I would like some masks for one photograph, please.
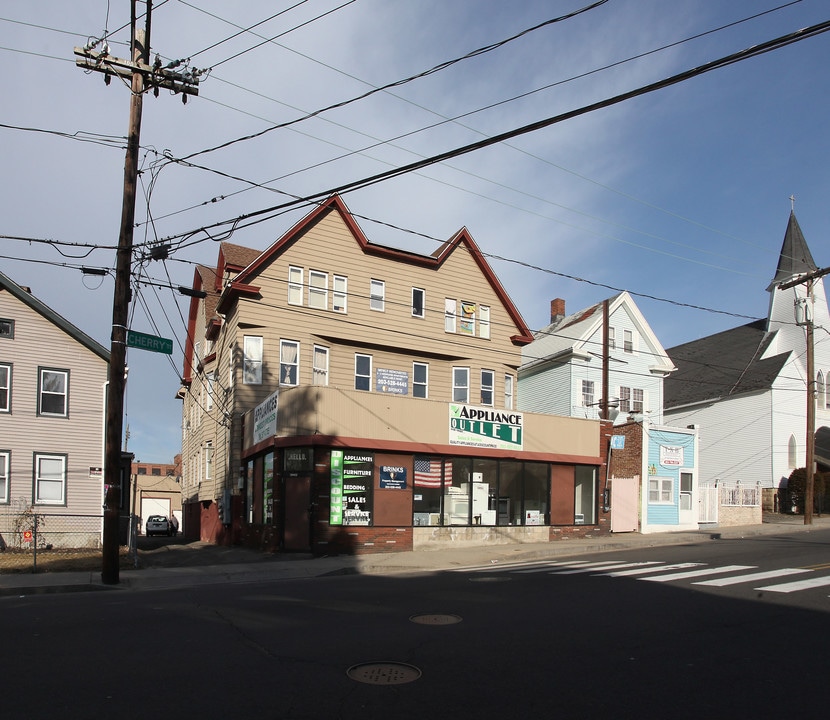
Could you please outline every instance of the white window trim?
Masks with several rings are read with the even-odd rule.
[[[449,298],[445,298],[445,309],[444,314],[445,332],[452,333],[456,333],[457,303],[456,299]]]
[[[291,387],[300,385],[300,343],[296,341],[280,339],[279,370],[279,385]],[[289,382],[284,379],[284,367],[295,368],[295,374],[296,382]],[[284,360],[283,350],[289,348],[294,348],[295,352],[295,357],[293,362]]]
[[[583,407],[588,407],[594,405],[595,389],[595,385],[594,381],[582,379],[581,384],[581,394]],[[586,388],[590,389],[590,393],[586,392]]]
[[[263,340],[262,336],[249,336],[245,335],[243,339],[243,385],[258,385],[262,384],[263,344]]]
[[[35,453],[34,460],[33,494],[35,505],[55,505],[66,506],[67,465],[67,456],[60,454]],[[50,478],[43,477],[40,472],[41,468],[41,460],[58,460],[62,464],[60,483],[60,499],[42,499],[39,493],[41,482],[47,482],[52,483],[57,482]]]
[[[372,388],[372,378],[373,356],[365,353],[355,353],[355,363],[354,367],[355,389],[358,390],[371,392]],[[368,358],[369,364],[368,374],[364,375],[358,375],[358,358]],[[368,388],[357,388],[357,382],[359,377],[368,379]]]
[[[630,354],[634,354],[636,351],[636,344],[634,332],[631,330],[624,330],[623,333],[624,337],[623,342],[623,352]]]
[[[487,369],[481,369],[481,404],[490,407],[494,406],[495,402],[495,371]],[[485,392],[489,392],[490,398],[489,402],[485,402]],[[489,385],[485,385],[485,375],[489,375]]]
[[[329,377],[329,347],[314,344],[312,351],[312,385],[327,386]],[[324,358],[325,362],[325,367],[320,367],[317,363],[318,357]]]
[[[514,401],[515,381],[513,376],[509,374],[505,374],[504,379],[504,386],[505,390],[504,395],[504,406],[506,410],[512,410],[514,407]]]
[[[0,363],[0,368],[4,368],[6,371],[6,385],[4,389],[6,390],[6,402],[4,407],[0,407],[0,413],[11,413],[12,395],[12,381],[13,369],[11,363]]]
[[[674,478],[661,476],[650,476],[648,480],[648,504],[653,505],[674,505]],[[657,483],[656,488],[652,488],[652,483]],[[668,499],[664,499],[664,495],[668,495]]]
[[[429,364],[421,362],[413,362],[413,397],[418,397],[418,399],[428,399],[429,395]],[[415,367],[420,366],[424,368],[425,374],[425,378],[424,383],[416,382]],[[415,395],[414,388],[417,387],[424,386],[424,393],[423,397]]]
[[[213,408],[216,377],[214,373],[210,373],[205,376],[206,382],[206,411],[211,411]]]
[[[333,310],[336,312],[347,313],[348,285],[348,277],[334,274],[332,284]],[[342,290],[340,287],[342,284]]]
[[[385,281],[374,279],[370,279],[370,310],[381,312],[385,312]]]
[[[3,450],[5,451],[0,451],[0,459],[5,470],[4,474],[0,476],[0,480],[2,480],[2,484],[0,484],[0,504],[8,504],[9,500],[10,470],[10,460],[11,452]]]
[[[490,306],[481,305],[478,307],[479,321],[479,337],[483,339],[491,339],[490,311]]]
[[[421,319],[425,318],[426,306],[426,292],[423,288],[413,287],[412,290],[412,298],[411,310],[412,316]],[[420,312],[417,312],[416,294],[420,293]]]
[[[303,305],[304,278],[304,269],[296,266],[289,266],[288,273],[288,293],[287,302],[291,305]]]
[[[210,440],[205,443],[204,455],[205,467],[205,480],[211,480],[213,475],[213,442]]]
[[[40,367],[38,370],[38,415],[49,417],[68,417],[69,413],[69,371],[63,369]],[[43,407],[43,397],[48,392],[44,390],[44,373],[50,373],[64,376],[64,391],[60,393],[49,392],[50,395],[61,395],[63,398],[63,412],[59,413],[53,412],[44,412]]]
[[[319,309],[324,310],[328,310],[328,273],[313,270],[309,270],[308,300],[307,304],[309,308]]]
[[[452,402],[457,402],[467,404],[469,403],[470,395],[470,367],[453,366],[452,371]],[[466,383],[463,385],[456,384],[456,371],[462,371],[466,377]],[[465,396],[464,400],[456,399],[456,389],[463,389],[465,392]]]

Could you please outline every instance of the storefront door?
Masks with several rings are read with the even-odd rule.
[[[284,547],[286,551],[308,551],[311,545],[309,508],[311,503],[310,492],[310,476],[300,476],[298,477],[286,477],[285,482],[285,528]]]

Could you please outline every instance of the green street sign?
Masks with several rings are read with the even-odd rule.
[[[129,330],[127,330],[127,335],[126,346],[135,348],[172,355],[173,351],[173,340]]]

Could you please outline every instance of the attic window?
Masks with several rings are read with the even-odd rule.
[[[0,319],[0,338],[14,339],[14,320]]]

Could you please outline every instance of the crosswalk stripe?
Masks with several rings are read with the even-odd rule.
[[[803,573],[812,571],[802,568],[784,568],[778,570],[754,573],[744,575],[693,582],[696,585],[721,587],[724,586],[752,582]]]
[[[541,561],[523,562],[519,561],[507,563],[496,563],[486,566],[474,566],[458,568],[452,568],[453,572],[473,573],[494,572],[503,572],[516,571],[525,568],[531,569],[537,567],[544,571],[552,567],[563,565],[568,566],[585,564],[586,561],[549,561]]]
[[[814,577],[792,582],[753,588],[760,591],[786,593],[830,585],[830,575],[823,577]]]
[[[620,561],[620,562],[581,567],[573,569],[561,570],[553,570],[550,574],[562,575],[584,573],[604,574],[602,571],[633,567],[638,566],[651,565],[655,562],[633,562],[627,563]]]
[[[670,570],[682,569],[694,567],[700,567],[702,563],[687,562],[685,563],[678,563],[662,565],[658,567],[652,567],[638,568],[630,570],[613,571],[602,574],[612,577],[620,577],[633,576]]]
[[[753,569],[757,566],[731,565],[718,567],[707,568],[684,572],[648,577],[639,578],[640,580],[656,582],[666,582],[670,581],[715,574],[720,574],[748,569]]]

